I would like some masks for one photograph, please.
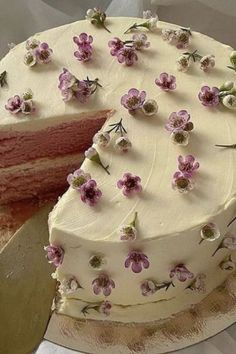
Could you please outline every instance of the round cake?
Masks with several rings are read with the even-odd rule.
[[[106,28],[86,20],[67,25],[38,34],[28,44],[29,50],[24,64],[27,43],[14,47],[1,63],[1,69],[7,71],[8,87],[1,92],[1,108],[0,137],[3,141],[1,150],[6,151],[4,139],[12,142],[12,148],[2,154],[1,172],[5,177],[5,184],[1,187],[7,201],[15,197],[15,181],[19,182],[19,198],[30,189],[29,196],[42,189],[55,187],[68,181],[70,187],[59,200],[49,217],[50,243],[46,248],[48,260],[57,266],[54,276],[59,283],[56,312],[73,317],[124,322],[147,322],[167,318],[198,303],[214,289],[225,281],[235,268],[234,252],[236,245],[234,217],[236,210],[235,186],[236,182],[234,140],[236,131],[235,114],[235,89],[232,82],[235,73],[229,67],[235,61],[231,48],[197,32],[159,21],[154,29],[155,19],[118,18],[106,18]],[[23,93],[28,86],[33,92],[35,107],[27,116],[22,108],[15,115],[8,99],[16,94]],[[53,50],[51,62],[44,66],[33,52],[34,40],[37,49],[43,43],[43,51],[48,51],[45,42]],[[33,172],[29,178],[13,175],[10,194],[8,175],[28,164]],[[82,167],[78,169],[83,153],[91,142],[94,135],[92,148],[88,149]],[[14,152],[16,139],[21,153]]]

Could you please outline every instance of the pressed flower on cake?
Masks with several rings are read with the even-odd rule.
[[[132,175],[131,173],[125,173],[122,178],[123,179],[118,180],[117,184],[117,188],[122,189],[123,194],[127,197],[128,197],[134,194],[142,192],[141,179],[139,176]]]
[[[170,274],[170,278],[177,278],[180,282],[184,282],[189,279],[192,279],[194,276],[194,274],[190,272],[184,264],[178,264],[178,265],[171,269]]]
[[[150,264],[147,255],[139,251],[130,251],[125,261],[125,268],[129,268],[131,266],[132,271],[135,273],[140,273],[143,269],[148,269]]]
[[[46,258],[47,256],[48,262],[53,264],[57,267],[61,265],[63,261],[64,255],[64,251],[62,248],[62,247],[51,244],[52,245],[45,246],[44,249],[47,253]]]
[[[170,75],[167,73],[164,72],[160,74],[159,78],[156,78],[155,81],[156,85],[162,89],[164,91],[172,91],[176,89],[176,77],[174,75]]]
[[[115,284],[113,280],[106,274],[100,274],[97,278],[92,281],[92,285],[93,291],[95,295],[99,295],[102,292],[104,296],[109,296],[114,288],[115,288]]]
[[[143,105],[146,97],[146,92],[144,91],[140,91],[135,88],[131,88],[128,92],[128,93],[123,95],[121,98],[121,103],[127,110],[128,108],[129,113],[133,113],[138,109],[142,108]]]

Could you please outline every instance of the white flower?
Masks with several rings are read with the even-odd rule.
[[[80,288],[81,288],[80,284],[79,283],[75,277],[70,277],[72,278],[64,278],[61,282],[58,290],[62,295],[66,295],[74,292]]]
[[[206,286],[205,282],[206,276],[204,273],[201,273],[197,275],[193,283],[190,287],[192,290],[195,290],[200,293],[205,293],[206,291]]]
[[[231,256],[227,259],[222,261],[219,266],[220,266],[221,269],[224,270],[230,271],[234,270],[236,266],[232,259],[231,260]]]
[[[187,146],[189,142],[189,136],[190,136],[189,132],[183,130],[181,131],[175,131],[171,133],[171,139],[173,143],[178,145]]]
[[[115,147],[119,150],[125,152],[126,152],[132,147],[132,143],[131,142],[128,138],[129,137],[123,136],[122,136],[118,138],[117,139],[115,143]]]
[[[95,11],[94,9],[88,9],[86,13],[86,14],[85,18],[90,21],[91,21],[96,12]]]
[[[165,42],[166,41],[168,40],[169,42],[170,37],[173,36],[174,32],[174,30],[168,29],[162,29],[162,38]]]
[[[148,19],[147,24],[148,29],[151,30],[155,29],[157,25],[158,19],[157,14],[156,16]]]
[[[35,55],[33,53],[29,52],[27,52],[24,56],[24,62],[27,66],[31,66],[30,67],[35,65],[37,63],[37,59]]]
[[[200,69],[204,71],[208,71],[206,70],[213,68],[215,65],[215,56],[210,54],[203,56],[200,60]]]
[[[150,100],[146,100],[143,105],[142,108],[143,113],[148,116],[151,116],[157,113],[158,111],[158,106],[156,101],[152,99],[148,99]]]
[[[232,81],[226,81],[225,83],[220,86],[220,91],[230,91],[234,86],[234,82]]]
[[[100,131],[101,132],[96,133],[93,138],[93,142],[97,144],[98,146],[103,147],[107,147],[109,145],[110,141],[110,136],[108,132],[104,132]]]
[[[225,238],[224,238],[222,242],[222,246],[228,249],[232,250],[236,250],[236,237],[234,235],[228,234],[227,234]]]
[[[150,46],[150,42],[147,42],[147,35],[143,33],[139,34],[137,33],[132,36],[133,44],[134,48],[137,50],[139,50],[143,48],[148,48]]]
[[[40,42],[40,41],[36,39],[31,37],[32,38],[29,38],[26,42],[26,48],[27,50],[31,50],[37,48],[39,46]]]
[[[33,97],[33,93],[31,89],[29,88],[23,93],[22,98],[25,100],[31,100]]]
[[[224,96],[222,102],[224,106],[225,106],[230,109],[236,109],[236,96],[235,96],[231,94],[228,95],[225,96],[225,98]]]
[[[147,11],[143,11],[143,18],[145,19],[149,19],[153,17],[152,12],[151,10],[145,10]]]
[[[131,241],[135,240],[137,236],[137,232],[136,228],[132,225],[131,224],[129,225],[122,225],[119,231],[120,237],[121,240],[126,241]]]
[[[207,223],[209,224],[204,225],[201,229],[200,233],[202,240],[213,241],[217,239],[221,236],[220,231],[216,224],[212,223]]]
[[[85,157],[91,160],[92,159],[98,155],[98,153],[96,149],[92,147],[89,148],[89,149],[85,151]]]
[[[89,265],[94,269],[101,270],[104,265],[106,264],[106,259],[105,261],[104,255],[100,254],[96,254],[96,255],[91,256],[89,260]]]
[[[230,56],[230,61],[233,66],[236,66],[236,51],[233,51]]]
[[[185,55],[181,55],[177,60],[176,62],[177,66],[177,69],[182,72],[187,72],[190,66],[191,62],[192,61],[188,58],[189,57]]]

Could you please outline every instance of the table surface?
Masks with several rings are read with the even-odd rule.
[[[142,17],[142,10],[151,9],[158,13],[161,20],[178,24],[185,26],[209,35],[224,43],[228,44],[236,48],[235,24],[236,18],[236,0],[230,0],[132,0],[49,0],[11,0],[11,6],[9,6],[9,2],[5,0],[0,0],[0,31],[1,35],[0,50],[0,58],[8,51],[8,43],[18,43],[26,39],[35,33],[40,31],[84,18],[87,9],[95,6],[100,7],[110,16],[131,16]],[[236,353],[236,323],[234,325],[212,338],[193,346],[173,353],[184,354],[231,354]],[[73,354],[79,353],[59,346],[44,340],[34,354]]]

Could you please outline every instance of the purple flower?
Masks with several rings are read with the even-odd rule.
[[[110,315],[110,311],[112,307],[112,306],[111,302],[106,300],[105,302],[104,300],[100,306],[100,312],[105,315],[108,316]]]
[[[91,50],[83,49],[85,50],[76,51],[74,52],[74,56],[80,61],[85,62],[91,60],[92,56],[92,52]]]
[[[75,76],[70,73],[67,69],[63,68],[63,72],[59,75],[59,83],[58,87],[61,91],[63,98],[64,101],[68,101],[72,99],[74,96],[74,90],[76,86],[77,80]]]
[[[149,268],[150,263],[149,262],[148,258],[146,255],[139,251],[130,251],[125,261],[125,268],[129,268],[131,264],[131,268],[134,273],[140,273],[142,270],[142,268],[146,269]]]
[[[79,102],[84,103],[86,102],[91,95],[92,93],[92,88],[87,81],[80,81],[78,80],[76,89],[74,93],[75,97],[77,98]]]
[[[179,131],[186,130],[188,131],[193,129],[193,123],[189,122],[190,118],[190,114],[185,110],[181,110],[178,112],[173,112],[171,113],[165,126],[166,130],[173,132]]]
[[[138,57],[134,48],[132,47],[123,47],[118,51],[116,55],[119,63],[124,63],[128,66],[130,66],[134,64],[138,59]]]
[[[92,46],[91,45],[93,41],[93,37],[92,36],[85,33],[82,33],[78,36],[74,36],[73,39],[74,43],[77,44],[79,50],[83,50],[85,49],[92,50]]]
[[[21,111],[22,113],[27,115],[35,112],[36,109],[33,100],[23,100],[21,107]]]
[[[132,36],[133,44],[134,48],[137,50],[139,50],[143,48],[147,48],[150,47],[150,42],[147,42],[147,38],[146,34],[142,34],[144,33],[140,34],[135,34]]]
[[[53,245],[49,245],[45,247],[44,246],[44,250],[47,252],[47,258],[50,264],[51,263],[52,263],[57,267],[62,264],[64,255],[64,250],[59,246]]]
[[[203,86],[201,89],[201,90],[198,95],[198,97],[201,102],[204,106],[214,107],[218,105],[220,101],[220,97],[219,96],[220,92],[218,88],[217,87],[213,87],[211,88],[208,86]]]
[[[156,85],[160,87],[162,90],[167,91],[171,91],[176,89],[176,77],[168,74],[164,72],[160,74],[159,79],[155,79],[155,81]]]
[[[36,57],[37,61],[38,62],[42,64],[46,64],[50,62],[51,60],[51,55],[53,51],[52,50],[47,43],[43,42],[44,43],[40,43],[38,47],[35,48],[34,53]]]
[[[18,94],[8,99],[7,104],[5,106],[6,110],[13,114],[17,114],[17,113],[21,112],[21,109],[23,101]]]
[[[194,186],[194,184],[192,180],[182,175],[184,174],[180,173],[182,172],[176,171],[173,177],[172,187],[177,190],[181,193],[186,193],[192,190]]]
[[[115,288],[115,284],[114,282],[108,275],[104,274],[100,274],[97,278],[92,281],[93,289],[94,293],[97,295],[99,295],[102,291],[104,296],[108,296],[111,294],[112,288]]]
[[[131,88],[128,92],[128,93],[123,95],[121,98],[121,104],[131,112],[133,112],[138,109],[142,107],[144,103],[146,96],[146,92],[144,91],[140,91],[134,88]]]
[[[78,47],[78,51],[74,52],[74,56],[80,61],[87,61],[91,59],[92,55],[93,48],[92,47],[93,37],[90,35],[85,34],[87,33],[82,33],[78,36],[74,36],[73,39],[74,43],[76,43]]]
[[[144,296],[148,296],[153,294],[156,293],[157,290],[156,285],[152,280],[146,280],[142,282],[141,287],[142,295]]]
[[[117,37],[114,37],[113,39],[108,42],[108,46],[111,48],[110,53],[113,56],[117,56],[118,53],[120,49],[122,49],[124,46],[124,42]]]
[[[73,188],[77,190],[80,190],[81,186],[89,180],[91,179],[91,175],[87,173],[86,173],[81,169],[79,169],[71,173],[67,176],[67,181],[72,187]]]
[[[196,161],[194,156],[190,155],[188,155],[185,157],[179,155],[178,159],[179,165],[178,163],[178,168],[181,172],[184,177],[188,178],[192,178],[193,175],[195,171],[199,168],[200,164]]]
[[[180,264],[171,269],[170,274],[170,278],[172,278],[176,277],[179,281],[183,282],[187,280],[188,279],[192,279],[194,276],[194,274],[189,271],[184,264]]]
[[[138,193],[142,191],[141,180],[142,179],[138,176],[133,175],[130,173],[125,173],[122,178],[123,179],[118,180],[117,185],[118,188],[123,190],[122,191],[125,196],[129,196],[134,193]]]
[[[97,202],[98,202],[102,195],[102,192],[97,188],[97,184],[95,180],[91,179],[90,179],[80,187],[80,193],[81,199],[82,201],[90,206],[95,206]]]

